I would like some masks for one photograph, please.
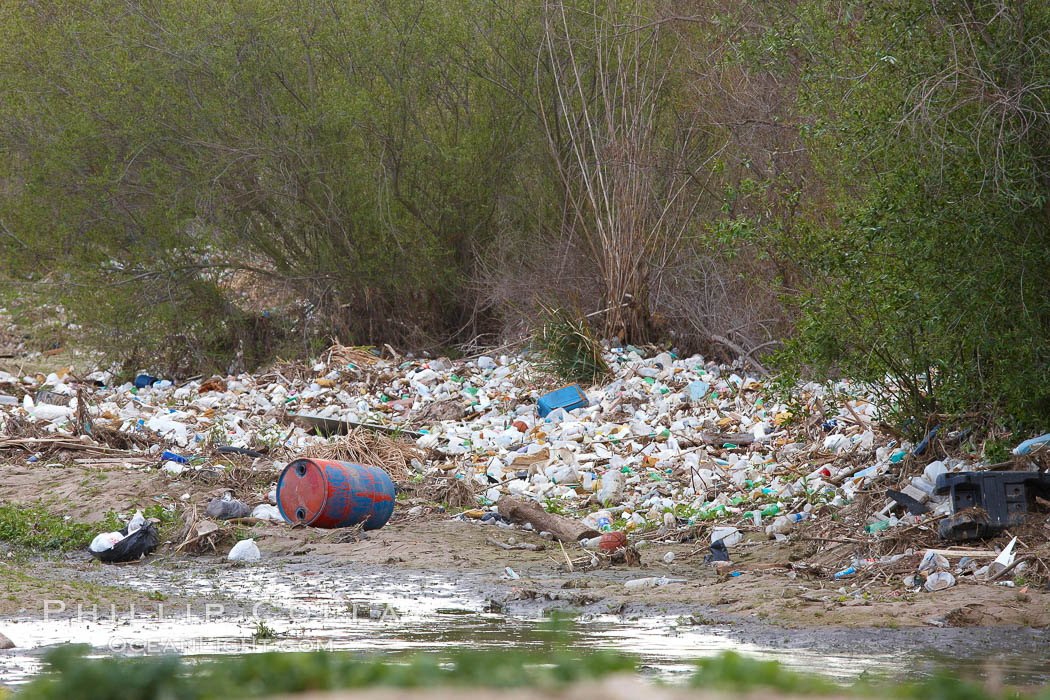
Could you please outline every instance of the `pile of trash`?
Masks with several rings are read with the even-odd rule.
[[[66,447],[91,445],[100,432],[145,438],[149,446],[138,450],[174,478],[207,467],[220,449],[262,458],[260,468],[281,470],[297,455],[313,456],[330,444],[329,436],[365,428],[415,443],[395,480],[405,485],[454,480],[474,501],[468,509],[475,519],[499,523],[501,518],[486,517],[506,497],[542,504],[547,510],[576,518],[588,530],[698,536],[700,531],[731,549],[746,536],[783,540],[802,526],[825,538],[833,531],[890,545],[873,548],[868,564],[931,545],[933,539],[987,537],[1018,523],[1050,484],[1038,470],[1000,472],[964,448],[968,433],[934,427],[915,445],[880,427],[877,406],[864,388],[847,383],[802,384],[785,396],[742,369],[630,346],[605,349],[605,359],[614,374],[607,383],[587,389],[575,385],[559,388],[542,377],[529,353],[463,359],[381,358],[375,351],[336,345],[312,365],[280,364],[264,372],[178,383],[145,374],[118,386],[108,371],[95,371],[76,383],[70,373],[21,377],[0,373],[0,382],[12,395],[0,396],[4,422],[32,423]],[[1042,451],[1050,441],[1048,434],[1023,443],[1015,450],[1018,462]],[[866,567],[854,552],[852,566],[834,567],[837,574]]]

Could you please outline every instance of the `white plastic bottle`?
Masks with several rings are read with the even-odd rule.
[[[771,537],[777,534],[787,534],[799,522],[806,519],[811,515],[807,512],[801,512],[801,513],[779,516],[771,524],[766,527],[766,534]]]
[[[621,499],[623,490],[623,483],[621,475],[618,470],[610,469],[603,474],[601,478],[601,484],[598,493],[599,502],[604,505],[615,505]]]

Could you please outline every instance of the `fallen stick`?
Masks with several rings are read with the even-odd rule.
[[[840,455],[836,455],[835,459],[844,459],[850,457],[858,459],[859,463],[852,466],[841,473],[825,480],[830,484],[838,486],[845,482],[847,479],[851,478],[857,473],[872,466],[868,461],[872,456],[873,452],[869,450],[861,453]]]
[[[799,535],[795,535],[791,538],[801,541],[811,541],[825,543],[848,544],[867,544],[866,541],[858,539],[845,539],[822,537],[808,537]]]
[[[131,464],[148,464],[156,461],[155,459],[151,459],[132,457],[110,457],[97,459],[85,458],[78,458],[73,460],[75,464],[84,465],[90,465]]]
[[[992,550],[962,549],[928,549],[925,551],[948,557],[968,557],[973,558],[996,557],[998,553]]]
[[[301,413],[291,413],[288,418],[295,419],[300,419],[311,427],[316,434],[328,437],[335,435],[343,435],[349,433],[354,428],[360,428],[388,434],[409,436],[413,438],[420,438],[424,433],[407,429],[402,426],[394,426],[365,422],[342,420]]]
[[[989,583],[997,581],[1022,563],[1036,559],[1036,555],[1028,555],[1018,559],[1001,571],[987,579]]]
[[[721,446],[727,443],[734,444],[738,446],[751,445],[755,440],[753,433],[732,433],[728,434],[712,433],[704,431],[700,435],[701,439],[708,444],[717,445]]]
[[[588,527],[573,519],[547,512],[538,504],[526,502],[509,496],[503,496],[497,503],[498,512],[505,517],[515,522],[525,522],[531,524],[536,532],[549,532],[559,540],[573,542],[588,538],[601,536],[598,531]]]
[[[569,572],[573,572],[574,568],[572,562],[569,558],[562,542],[559,539],[559,546],[567,564]]]
[[[505,550],[517,550],[538,551],[542,551],[546,548],[544,546],[530,543],[520,543],[512,544],[504,543],[493,538],[490,537],[485,540],[491,544],[495,545]]]
[[[235,518],[225,519],[224,522],[228,524],[245,525],[254,525],[271,523],[276,524],[282,524],[277,521],[262,518],[250,517],[241,517],[239,518]]]
[[[0,441],[0,449],[18,448],[25,449],[35,446],[46,445],[62,449],[83,451],[114,455],[131,455],[129,451],[115,449],[82,442],[67,438],[13,438]]]

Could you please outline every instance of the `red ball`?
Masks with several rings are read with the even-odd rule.
[[[602,535],[598,545],[599,551],[606,552],[613,552],[621,548],[625,548],[629,545],[625,533],[618,531],[612,532],[608,532]]]

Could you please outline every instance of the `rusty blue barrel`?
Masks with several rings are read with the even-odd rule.
[[[277,505],[285,520],[293,524],[300,523],[321,528],[342,528],[364,523],[364,530],[380,529],[392,515],[395,497],[394,485],[389,475],[381,468],[344,462],[304,458],[290,463],[283,471],[277,483]]]

